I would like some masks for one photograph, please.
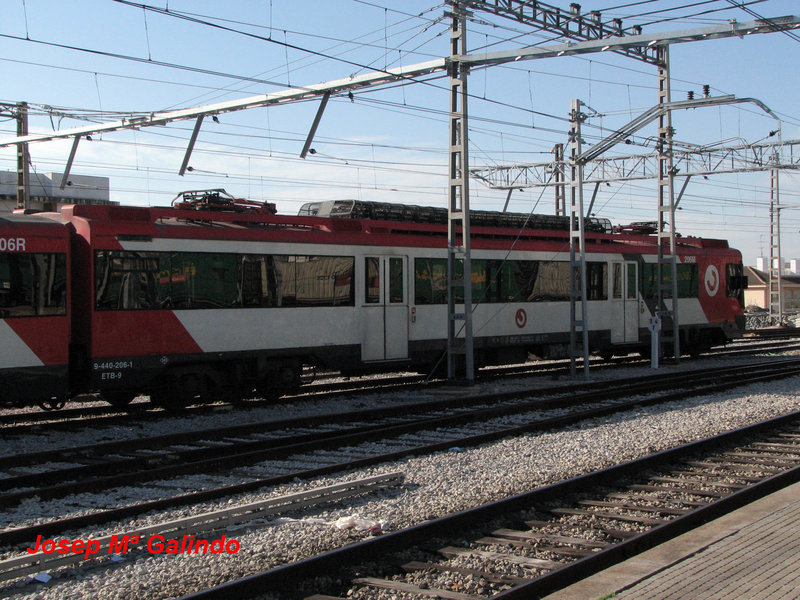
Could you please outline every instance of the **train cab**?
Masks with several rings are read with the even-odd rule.
[[[0,403],[10,405],[38,403],[45,408],[59,408],[69,396],[70,298],[70,286],[68,277],[70,258],[70,226],[44,216],[11,214],[0,217]]]

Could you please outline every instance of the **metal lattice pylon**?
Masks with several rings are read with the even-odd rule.
[[[658,144],[658,162],[659,166],[657,222],[658,249],[656,314],[661,326],[652,328],[652,335],[656,337],[655,351],[660,354],[665,343],[672,342],[675,361],[680,359],[680,343],[678,309],[677,276],[677,247],[675,221],[674,176],[672,153],[672,144],[673,130],[671,122],[671,111],[667,110],[659,115]],[[658,97],[659,105],[669,104],[671,100],[669,64],[669,46],[659,47],[659,65],[658,70],[659,92]],[[658,356],[653,355],[652,360],[654,368],[658,363]],[[669,280],[665,282],[665,272],[669,272]]]
[[[588,312],[587,314],[585,236],[583,209],[583,163],[577,159],[581,154],[581,124],[586,116],[581,112],[582,102],[574,98],[571,103],[569,140],[570,144],[569,184],[570,198],[569,206],[570,236],[569,240],[570,256],[570,368],[572,377],[577,374],[577,359],[582,358],[583,364],[584,376],[588,378],[589,372]]]
[[[781,325],[783,317],[782,273],[782,264],[780,230],[780,218],[779,169],[772,169],[770,173],[770,258],[768,274],[769,285],[768,298],[769,317],[771,325]]]
[[[458,356],[463,356],[464,368],[464,379],[468,382],[474,381],[474,364],[472,318],[472,280],[469,211],[469,195],[467,90],[468,66],[460,63],[459,58],[464,52],[466,45],[466,13],[456,5],[452,20],[450,33],[451,39],[451,53],[449,71],[450,79],[449,160],[447,285],[448,295],[448,330],[447,351],[448,379],[457,379]],[[463,312],[457,312],[457,303],[459,294],[463,300]],[[458,264],[463,266],[461,280],[456,277]]]

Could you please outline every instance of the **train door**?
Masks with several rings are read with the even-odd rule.
[[[396,360],[408,358],[408,320],[407,257],[387,256],[369,256],[364,258],[364,295],[362,307],[362,361]]]
[[[637,272],[638,266],[636,262],[612,262],[612,304],[611,343],[630,343],[638,341],[638,323]]]

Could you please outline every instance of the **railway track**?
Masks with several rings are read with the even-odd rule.
[[[125,518],[151,510],[188,505],[268,486],[399,459],[457,447],[468,447],[527,432],[562,427],[586,419],[651,404],[683,399],[688,395],[707,393],[756,381],[771,380],[800,373],[800,358],[731,368],[711,373],[689,372],[681,378],[673,373],[591,385],[593,391],[554,390],[562,395],[531,401],[525,391],[506,392],[498,398],[477,397],[452,399],[443,414],[442,400],[420,408],[436,408],[439,413],[409,418],[410,406],[393,409],[397,412],[368,411],[359,415],[360,423],[321,431],[307,431],[293,435],[286,432],[287,422],[246,426],[263,438],[269,425],[282,433],[277,438],[243,441],[244,427],[234,435],[229,429],[218,432],[228,443],[208,444],[196,449],[143,451],[144,440],[137,440],[129,449],[114,443],[72,450],[71,460],[86,463],[44,471],[41,460],[67,459],[64,451],[3,458],[0,467],[13,470],[26,466],[34,473],[0,479],[4,493],[0,497],[0,505],[9,507],[28,499],[44,500],[71,494],[85,494],[136,482],[174,477],[187,472],[216,472],[259,461],[271,461],[253,472],[263,474],[246,482],[102,510],[84,515],[0,532],[0,546],[10,545],[76,528]],[[182,436],[164,436],[156,441],[173,443],[185,441]],[[127,462],[128,471],[122,473],[120,459]],[[330,415],[317,418],[323,423],[334,417]],[[366,419],[379,419],[384,423],[368,423]],[[265,467],[274,474],[263,477]],[[311,426],[306,419],[296,425]],[[256,442],[265,447],[254,448]]]
[[[21,433],[28,429],[39,427],[64,428],[91,418],[93,423],[100,422],[104,425],[127,423],[134,419],[141,421],[158,420],[168,416],[179,415],[183,416],[212,414],[216,412],[234,409],[250,409],[274,405],[276,401],[255,398],[233,403],[219,402],[186,406],[179,410],[170,410],[151,404],[146,400],[136,400],[124,409],[116,408],[95,397],[87,397],[87,402],[92,402],[93,406],[82,406],[54,411],[28,412],[10,411],[0,415],[0,427],[6,435]],[[323,399],[345,393],[362,394],[378,390],[390,391],[399,387],[424,380],[424,377],[409,374],[376,378],[343,378],[337,374],[328,376],[320,381],[302,387],[296,393],[283,397],[281,401],[311,397]],[[93,402],[103,402],[99,407]]]
[[[745,338],[756,339],[787,339],[800,337],[800,328],[792,327],[771,327],[748,330],[746,330],[744,334]]]
[[[198,416],[214,414],[231,410],[251,410],[274,405],[275,401],[252,399],[237,404],[223,403],[192,405],[178,411],[169,411],[143,400],[134,402],[126,409],[118,409],[108,405],[69,408],[57,411],[19,412],[14,410],[0,414],[0,428],[5,436],[20,435],[30,432],[53,429],[62,430],[83,426],[87,420],[91,420],[93,426],[128,424],[132,421],[140,422],[157,421],[169,416]],[[343,394],[360,395],[388,392],[395,390],[427,389],[446,384],[443,380],[428,381],[425,376],[405,373],[401,375],[350,379],[345,381],[333,374],[327,374],[319,381],[303,387],[295,394],[283,397],[281,403],[304,400],[323,400]],[[545,374],[555,378],[569,373],[565,361],[546,361],[548,362],[486,369],[478,374],[478,381],[501,380],[508,377]],[[729,357],[790,350],[800,348],[800,343],[791,341],[764,341],[756,339],[746,343],[744,347],[737,345],[716,350],[712,356]],[[592,369],[611,369],[621,366],[632,366],[649,362],[639,357],[617,357],[609,362],[598,358],[593,360]]]
[[[351,545],[186,596],[186,600],[254,597],[269,593],[270,597],[337,600],[374,598],[379,589],[401,595],[405,599],[421,598],[529,600],[541,597],[787,485],[800,481],[800,413],[795,413],[688,444],[439,519]]]

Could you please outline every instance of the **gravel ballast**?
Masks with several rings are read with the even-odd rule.
[[[354,515],[383,524],[388,529],[397,529],[641,456],[659,450],[800,409],[800,376],[767,384],[759,384],[710,396],[692,398],[665,406],[643,408],[588,422],[564,431],[532,434],[469,449],[449,451],[331,477],[281,486],[212,503],[146,516],[136,521],[70,534],[72,540],[123,532],[137,526],[175,519],[186,515],[298,491],[397,470],[405,473],[405,485],[341,505],[276,518],[250,529],[243,528],[218,532],[239,541],[240,552],[230,555],[146,555],[111,565],[77,569],[48,584],[17,582],[12,597],[42,600],[91,597],[103,599],[135,597],[139,600],[174,597],[322,552],[370,535],[365,531],[336,529],[332,523],[343,516]],[[27,505],[0,514],[0,523],[7,527],[42,518],[42,506]]]

